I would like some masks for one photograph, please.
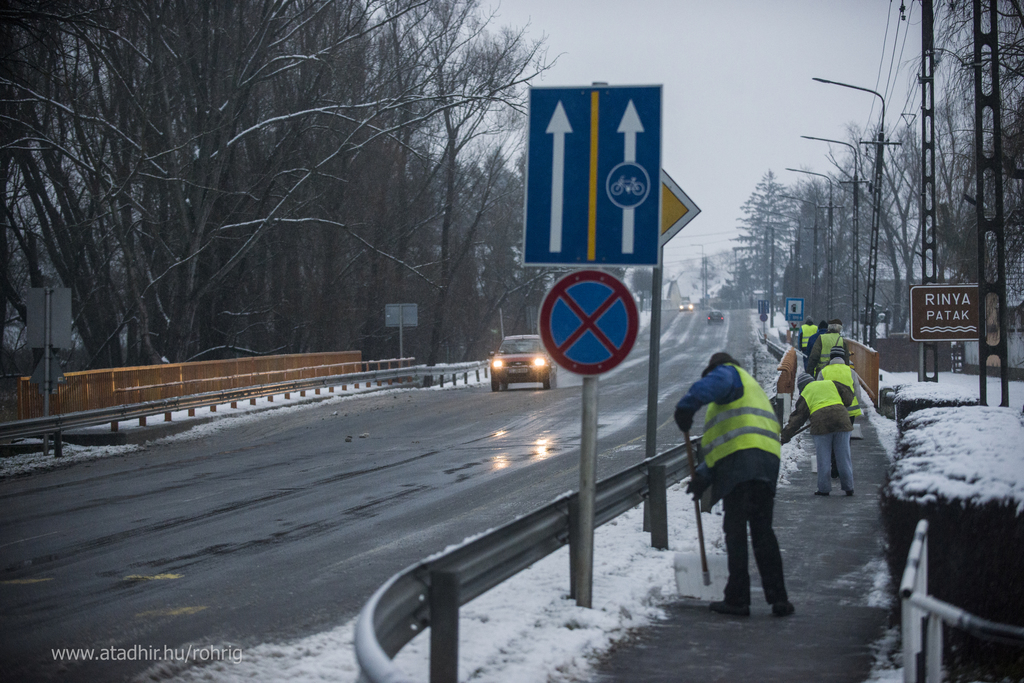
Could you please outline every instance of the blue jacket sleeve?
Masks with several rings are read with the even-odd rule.
[[[726,365],[721,365],[697,382],[692,385],[686,395],[681,398],[676,407],[675,419],[681,430],[688,432],[692,423],[693,415],[703,406],[712,402],[727,403],[737,400],[743,395],[742,382],[737,371],[733,367]]]

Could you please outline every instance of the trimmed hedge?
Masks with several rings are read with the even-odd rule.
[[[941,501],[923,505],[891,496],[887,486],[881,498],[882,515],[887,541],[886,558],[895,592],[902,576],[916,525],[920,518],[929,519],[929,593],[978,616],[1002,623],[1024,626],[1024,522],[1011,505],[988,504],[982,507],[964,506],[958,501]],[[985,642],[947,626],[945,630],[945,657],[947,666],[963,669],[981,668],[1002,677],[1009,675],[1024,676],[1024,649]],[[899,596],[895,596],[897,616],[899,612]]]
[[[909,412],[904,415],[895,462],[890,469],[881,497],[882,518],[887,541],[886,559],[892,578],[892,590],[897,592],[918,519],[929,519],[929,594],[981,617],[1002,623],[1024,626],[1024,513],[1016,500],[975,500],[951,499],[944,495],[942,487],[923,496],[898,496],[903,488],[892,478],[911,468],[900,468],[899,461],[908,457],[927,458],[923,454],[910,454],[904,435],[936,422],[936,414],[907,419]],[[945,629],[945,662],[953,677],[968,676],[972,680],[993,676],[1024,680],[1024,649],[981,641],[947,625]],[[904,408],[923,408],[918,399]],[[897,615],[900,609],[898,596],[893,594]]]
[[[961,396],[935,396],[926,391],[922,392],[922,388],[930,389],[938,385],[928,383],[913,384],[896,386],[892,397],[898,429],[902,433],[906,418],[913,413],[926,408],[970,406],[975,406],[979,404],[979,400],[975,397]]]

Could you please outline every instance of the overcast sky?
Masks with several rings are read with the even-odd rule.
[[[556,65],[536,85],[579,86],[602,80],[612,85],[663,85],[663,167],[701,209],[701,214],[666,246],[666,276],[698,266],[698,261],[683,261],[704,253],[732,250],[742,206],[769,168],[787,185],[808,177],[783,170],[787,167],[829,173],[829,144],[801,139],[802,134],[845,141],[848,125],[877,127],[880,109],[875,95],[812,81],[815,76],[876,90],[886,97],[886,127],[890,132],[897,126],[916,125],[921,102],[916,80],[921,43],[920,4],[909,0],[738,0],[727,2],[692,0],[499,0],[483,0],[485,6],[496,7],[498,24],[528,27],[531,37],[546,39],[549,60],[557,57]],[[838,158],[851,153],[847,147],[831,144]],[[905,3],[907,20],[900,21],[900,5]],[[901,120],[903,111],[915,117]]]

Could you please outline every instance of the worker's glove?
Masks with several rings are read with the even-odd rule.
[[[712,483],[711,478],[703,474],[698,470],[691,478],[686,488],[686,493],[690,494],[694,500],[700,500],[704,492]]]
[[[693,414],[688,411],[681,408],[676,408],[674,415],[674,418],[681,431],[685,432],[689,432],[692,426]]]
[[[782,436],[781,439],[781,444],[784,445],[790,442],[791,438],[787,436]]]

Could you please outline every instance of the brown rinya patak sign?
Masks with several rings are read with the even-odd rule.
[[[911,340],[920,342],[941,341],[977,341],[979,337],[979,289],[977,284],[964,284],[960,285],[918,285],[910,287]]]

